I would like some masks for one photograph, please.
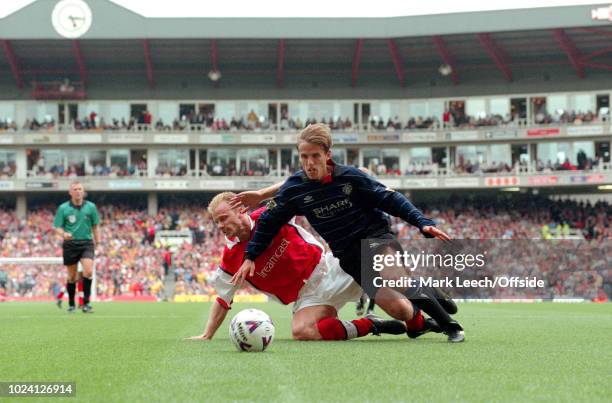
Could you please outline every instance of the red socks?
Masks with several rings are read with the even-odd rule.
[[[420,310],[417,310],[414,315],[413,318],[408,321],[406,321],[406,326],[408,330],[417,331],[421,330],[424,326],[425,322],[424,318]]]
[[[321,335],[323,340],[346,340],[367,335],[371,330],[372,326],[372,322],[366,318],[357,319],[352,321],[343,321],[333,317],[329,317],[321,320],[317,323],[317,327]]]

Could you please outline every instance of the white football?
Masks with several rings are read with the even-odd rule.
[[[235,315],[231,321],[229,331],[230,338],[232,342],[239,351],[260,352],[265,350],[272,342],[275,332],[275,328],[271,319],[265,312],[255,309],[246,309]]]

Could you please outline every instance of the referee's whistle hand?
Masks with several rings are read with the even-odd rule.
[[[242,286],[247,277],[248,276],[253,276],[255,271],[255,263],[249,259],[245,259],[243,263],[239,269],[234,275],[231,280],[231,284]]]

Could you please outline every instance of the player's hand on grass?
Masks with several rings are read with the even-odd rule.
[[[253,276],[255,271],[255,263],[251,260],[245,259],[239,270],[235,273],[230,282],[234,285],[238,285],[242,286],[248,275],[249,276]]]
[[[430,235],[435,238],[438,239],[445,241],[450,241],[451,239],[449,235],[437,228],[433,226],[425,226],[422,228],[422,232],[426,234]]]
[[[264,200],[262,193],[256,190],[254,191],[245,191],[238,194],[231,199],[230,200],[230,207],[232,208],[241,207],[241,214],[249,210],[247,209],[255,209]]]

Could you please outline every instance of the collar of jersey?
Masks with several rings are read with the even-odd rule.
[[[85,204],[85,200],[83,200],[82,204],[79,206],[76,205],[72,203],[71,199],[69,202],[69,203],[72,208],[78,209],[80,210]]]
[[[227,249],[231,249],[236,245],[240,243],[240,241],[238,237],[233,238],[235,239],[230,239],[225,236],[226,246],[229,248]],[[251,230],[252,231],[255,225],[255,224],[251,217],[247,214],[248,219],[249,219]]]
[[[330,173],[326,174],[320,181],[321,184],[324,184],[331,183],[333,179],[333,176],[336,166],[335,162],[331,159],[329,159],[326,164],[330,169]],[[305,172],[303,170],[302,173],[302,179],[305,181],[311,181],[307,176]]]

